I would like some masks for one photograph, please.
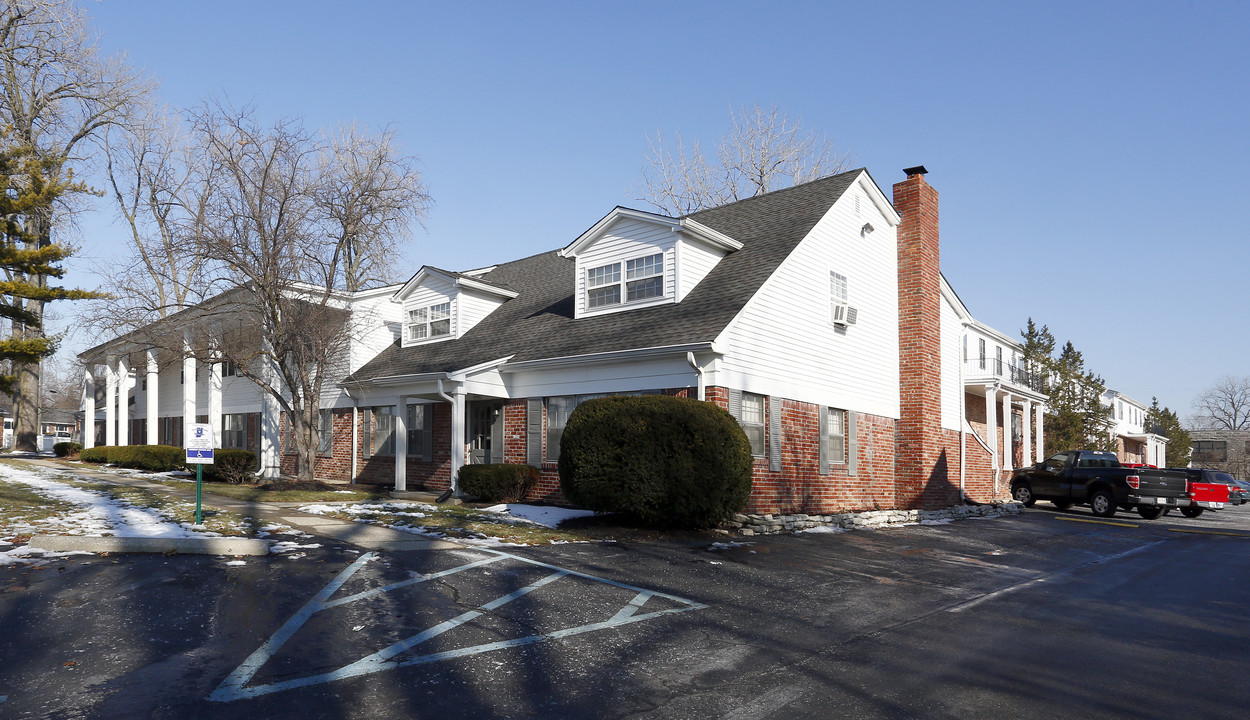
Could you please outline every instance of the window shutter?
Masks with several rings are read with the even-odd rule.
[[[819,420],[818,454],[819,460],[819,474],[824,475],[830,474],[829,439],[829,411],[828,407],[822,405],[818,406]]]
[[[742,391],[734,389],[729,389],[729,411],[732,417],[736,420],[741,421]]]
[[[420,406],[423,412],[423,420],[421,436],[422,450],[422,458],[424,462],[433,462],[433,438],[434,404],[425,404]]]
[[[770,471],[780,471],[782,462],[781,453],[781,402],[779,398],[769,396],[768,409],[769,446],[768,451]]]
[[[846,411],[846,429],[845,427],[847,449],[846,470],[848,475],[857,475],[857,457],[858,453],[857,430],[857,413],[853,411]]]
[[[367,408],[361,413],[362,431],[362,440],[363,450],[362,455],[366,460],[372,456],[372,410]]]
[[[526,462],[536,467],[541,466],[543,455],[542,449],[543,431],[543,403],[541,398],[530,398],[526,400],[527,414],[527,449]]]

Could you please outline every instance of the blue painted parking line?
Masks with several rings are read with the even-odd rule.
[[[376,557],[374,553],[364,554],[332,580],[228,676],[207,699],[228,702],[390,670],[514,647],[519,647],[616,627],[665,615],[701,609],[708,606],[690,600],[617,582],[499,551],[483,549],[489,557],[435,573],[428,574],[336,599],[330,599],[357,572]],[[269,684],[247,685],[261,669],[315,614],[325,610],[376,597],[400,588],[455,574],[505,560],[551,569],[551,573],[526,586],[492,600],[330,672],[306,676]],[[434,638],[566,577],[576,577],[634,592],[634,596],[609,619],[549,632],[397,660],[398,656]],[[649,600],[658,596],[680,606],[639,614]]]

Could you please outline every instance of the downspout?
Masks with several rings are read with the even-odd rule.
[[[694,370],[697,376],[697,398],[700,402],[705,400],[705,393],[704,370],[698,365],[693,352],[687,352],[686,357],[687,361]]]
[[[963,349],[967,340],[967,324],[965,320],[962,324],[961,338],[956,350],[956,355],[958,359],[960,436],[960,454],[959,485],[961,500],[967,502],[967,498],[965,490],[966,464],[966,429],[967,425],[966,414],[965,364],[963,356]]]

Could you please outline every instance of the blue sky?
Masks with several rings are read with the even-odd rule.
[[[911,165],[924,164],[941,196],[942,269],[976,318],[1014,337],[1030,315],[1084,352],[1087,364],[1113,387],[1148,404],[1152,395],[1187,416],[1193,396],[1223,374],[1250,375],[1243,280],[1250,261],[1247,239],[1247,92],[1249,3],[1048,3],[468,2],[150,2],[106,0],[86,4],[107,52],[121,51],[162,81],[162,98],[173,107],[193,106],[213,95],[256,104],[263,117],[300,116],[313,128],[352,121],[395,128],[407,151],[418,156],[436,205],[408,249],[412,271],[423,263],[462,270],[562,247],[618,204],[646,207],[634,199],[650,133],[679,131],[710,145],[726,131],[730,107],[776,104],[854,155],[887,192]],[[102,202],[97,214],[82,218],[83,264],[116,251],[125,236],[109,225],[110,208]],[[94,286],[94,278],[74,272],[70,281]],[[84,346],[88,338],[73,336],[70,349]]]

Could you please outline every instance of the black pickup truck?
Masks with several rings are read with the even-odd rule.
[[[1118,508],[1135,509],[1145,519],[1157,519],[1165,509],[1189,506],[1192,502],[1188,492],[1187,479],[1182,471],[1123,467],[1113,453],[1093,451],[1067,451],[1055,454],[1030,468],[1019,469],[1012,478],[1011,489],[1013,498],[1027,507],[1039,499],[1049,501],[1063,510],[1075,504],[1088,504],[1096,516],[1112,517]]]

